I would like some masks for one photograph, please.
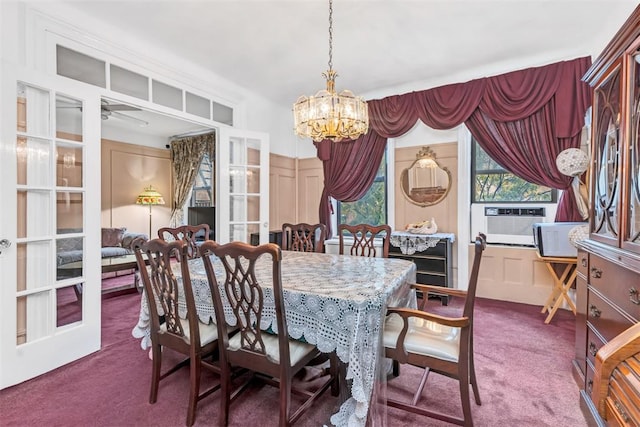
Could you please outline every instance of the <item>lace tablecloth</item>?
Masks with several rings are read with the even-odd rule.
[[[306,341],[317,346],[320,351],[329,353],[335,350],[340,360],[348,364],[346,378],[352,380],[351,397],[342,404],[340,411],[331,417],[331,422],[338,426],[365,426],[379,362],[380,342],[384,316],[387,305],[400,306],[415,304],[415,295],[410,292],[410,285],[416,281],[416,268],[413,262],[400,259],[392,259],[357,257],[317,253],[307,253],[283,251],[282,275],[288,331],[289,335],[294,338],[304,337]],[[197,310],[202,322],[214,321],[213,305],[203,264],[200,259],[193,259],[189,263]],[[142,339],[141,345],[143,349],[150,347],[148,302],[143,295],[138,323],[132,332],[133,336]],[[256,277],[266,287],[271,283],[271,260],[267,257],[263,257],[264,262],[256,264]],[[272,296],[265,290],[267,300],[264,307],[262,328],[269,327],[275,318]],[[224,313],[229,324],[235,324],[235,319],[230,308]],[[214,267],[217,273],[224,272],[218,259],[214,257]],[[220,275],[219,282],[225,281]]]
[[[390,239],[390,243],[392,246],[400,248],[401,252],[406,255],[411,255],[417,252],[421,252],[436,246],[441,239],[449,239],[453,244],[455,241],[455,234],[451,233],[418,234],[406,232],[393,232]]]

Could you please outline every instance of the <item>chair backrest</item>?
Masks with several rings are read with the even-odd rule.
[[[475,253],[467,290],[467,297],[465,301],[465,305],[463,311],[463,315],[471,319],[473,318],[474,305],[478,279],[480,264],[483,252],[486,247],[486,235],[482,233],[479,233],[475,240]]]
[[[208,224],[201,224],[197,225],[183,225],[175,228],[167,227],[160,228],[158,231],[158,237],[163,240],[167,241],[176,240],[182,240],[188,244],[187,250],[188,258],[191,259],[198,257],[198,249],[197,238],[202,237],[202,240],[209,240],[209,236],[210,228]]]
[[[342,224],[338,224],[339,244],[339,253],[358,256],[373,257],[377,256],[378,250],[375,245],[375,239],[382,236],[382,257],[388,258],[389,252],[389,243],[391,235],[391,229],[389,225],[382,225],[376,226],[365,224],[352,225]],[[345,253],[345,237],[353,237],[353,242],[348,251]]]
[[[305,252],[324,252],[324,242],[326,238],[326,226],[323,224],[314,224],[300,223],[296,224],[284,223],[282,227],[282,249],[285,250]]]
[[[222,343],[221,360],[262,372],[273,372],[276,376],[280,366],[290,366],[290,361],[288,337],[281,280],[281,249],[275,244],[271,243],[255,246],[240,242],[233,242],[221,245],[214,241],[207,241],[201,245],[201,255],[211,288],[218,327],[219,339]],[[278,335],[279,363],[268,358],[264,337],[269,334],[261,329],[262,312],[265,300],[265,292],[272,292],[275,305],[276,322],[274,332],[286,331]],[[240,348],[229,350],[223,300],[228,304],[235,318],[237,331],[240,337]],[[265,289],[255,276],[256,262],[263,256],[271,257],[272,289]],[[222,283],[217,280],[210,254],[219,258],[224,270],[221,275],[224,279]]]
[[[139,239],[134,242],[134,251],[148,303],[151,323],[151,341],[160,339],[161,344],[181,348],[190,344],[200,346],[200,340],[197,315],[187,260],[187,243],[181,240],[167,242],[160,239],[154,239],[147,241]],[[178,280],[173,271],[174,266],[181,269],[182,283],[187,314],[186,320],[180,317],[178,306]],[[174,259],[182,260],[179,265],[171,264]],[[160,323],[160,316],[164,318],[164,324]]]

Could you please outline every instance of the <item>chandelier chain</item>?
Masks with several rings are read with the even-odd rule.
[[[332,17],[333,11],[332,4],[332,0],[329,0],[329,60],[328,62],[329,70],[332,70],[332,51],[333,31],[333,22]]]

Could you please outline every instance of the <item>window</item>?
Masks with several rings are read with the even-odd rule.
[[[215,201],[213,173],[213,163],[209,157],[209,155],[205,153],[205,154],[199,168],[193,187],[189,207],[209,207],[214,206]]]
[[[337,202],[337,213],[338,223],[353,225],[363,223],[374,225],[387,224],[387,167],[386,160],[387,156],[385,152],[376,176],[371,187],[365,195],[359,200],[355,202]]]
[[[527,182],[509,172],[496,163],[480,146],[474,138],[472,145],[472,163],[471,167],[472,185],[471,193],[472,197],[472,203],[478,203],[531,202],[555,203],[557,199],[557,190]]]

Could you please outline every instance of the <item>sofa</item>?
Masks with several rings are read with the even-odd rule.
[[[139,238],[148,239],[146,234],[140,233],[128,232],[125,227],[118,228],[101,228],[101,254],[102,258],[117,257],[134,254],[132,245],[135,240]],[[57,266],[59,267],[82,260],[83,248],[83,237],[72,237],[70,238],[62,238],[57,240]],[[81,232],[81,229],[65,229],[60,232],[65,234]]]

